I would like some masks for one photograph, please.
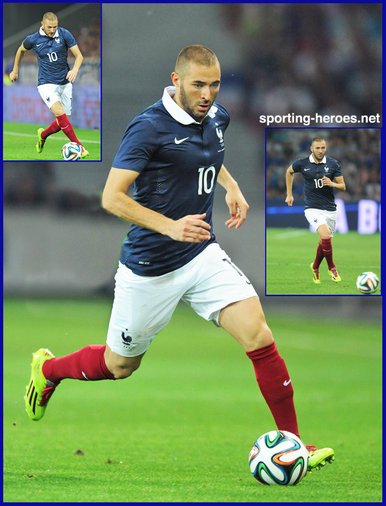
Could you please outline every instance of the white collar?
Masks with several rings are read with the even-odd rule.
[[[319,163],[326,163],[326,156],[324,156],[322,160],[320,161],[322,162],[315,162],[314,157],[313,159],[313,154],[311,153],[309,157],[309,161],[312,163],[318,164]]]
[[[44,31],[42,27],[40,27],[39,32],[40,35],[48,37],[48,36]],[[53,37],[51,38],[55,38],[59,36],[59,34],[58,29],[57,29]]]
[[[175,120],[184,125],[195,124],[202,124],[195,120],[184,110],[171,98],[175,95],[176,90],[176,86],[169,86],[164,88],[162,99],[162,103],[167,111]],[[217,107],[212,105],[207,114],[213,118],[218,109]]]

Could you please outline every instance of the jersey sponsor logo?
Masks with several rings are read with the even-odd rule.
[[[174,141],[176,145],[178,145],[189,139],[189,137],[188,137],[181,139],[177,139],[175,136]]]

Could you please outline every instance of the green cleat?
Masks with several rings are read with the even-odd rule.
[[[310,265],[311,270],[313,274],[313,282],[316,284],[320,284],[321,282],[319,276],[319,270],[313,268],[313,261]]]
[[[307,468],[310,473],[314,470],[319,470],[328,463],[332,463],[335,459],[334,449],[328,448],[318,449],[314,446],[305,445],[309,453],[308,466]]]
[[[37,131],[38,136],[38,140],[36,146],[36,151],[40,154],[43,150],[45,142],[46,139],[42,139],[41,135],[44,130],[44,128],[39,128]]]
[[[81,159],[83,159],[87,157],[88,155],[89,157],[89,152],[82,146],[81,146],[82,148]]]
[[[29,418],[35,421],[39,420],[43,417],[48,401],[57,386],[45,378],[42,371],[43,363],[55,357],[48,349],[43,349],[43,348],[32,354],[33,356],[31,366],[31,377],[29,383],[26,387],[26,393],[24,397],[26,410]]]
[[[341,278],[338,273],[335,267],[330,270],[328,270],[328,272],[331,276],[331,280],[335,282],[340,282],[341,280]]]

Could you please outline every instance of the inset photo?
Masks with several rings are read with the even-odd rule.
[[[56,3],[3,3],[4,32],[3,36],[3,161],[101,161],[101,5],[93,3],[66,4]]]
[[[380,129],[353,128],[331,128],[317,129],[295,128],[268,128],[266,135],[266,295],[380,295],[381,253],[380,221],[381,191],[380,141]]]

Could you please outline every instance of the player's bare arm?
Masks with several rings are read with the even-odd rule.
[[[343,176],[337,176],[334,181],[330,181],[332,180],[325,176],[322,178],[322,182],[324,186],[329,186],[336,189],[340,191],[345,191],[346,187]]]
[[[230,219],[225,222],[225,224],[229,229],[235,227],[236,229],[240,228],[246,219],[247,211],[248,213],[249,206],[242,193],[237,183],[231,175],[224,165],[222,165],[218,177],[218,182],[226,191],[225,199],[229,209],[230,215]]]
[[[21,44],[18,49],[16,53],[15,58],[13,69],[11,72],[9,76],[12,82],[15,82],[18,78],[18,71],[20,63],[27,49],[24,48],[23,44]]]
[[[292,193],[293,183],[294,171],[292,165],[287,169],[286,174],[286,182],[287,196],[285,200],[285,202],[289,205],[287,206],[292,206],[294,201],[293,195]]]
[[[139,175],[138,172],[124,169],[120,169],[112,167],[108,176],[102,196],[102,205],[105,210],[128,222],[157,232],[168,236],[177,241],[190,242],[202,242],[211,238],[210,229],[210,225],[204,221],[205,214],[184,216],[178,220],[174,220],[143,206],[127,195],[129,189]]]
[[[76,45],[69,48],[74,57],[75,57],[75,61],[72,69],[68,72],[66,77],[69,81],[73,83],[75,80],[77,76],[80,67],[81,67],[83,60],[83,56],[77,44]]]

